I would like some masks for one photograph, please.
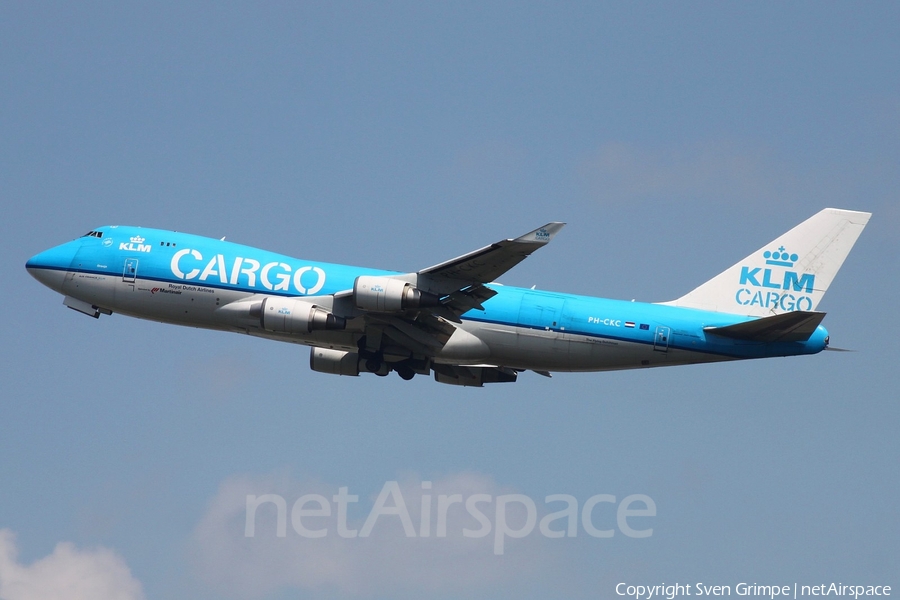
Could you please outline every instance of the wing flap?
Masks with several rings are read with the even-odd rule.
[[[516,382],[518,371],[506,367],[489,365],[477,366],[473,365],[469,366],[441,364],[434,364],[433,367],[435,380],[440,383],[455,385],[475,387],[481,387],[486,383]]]
[[[497,292],[483,285],[477,285],[454,291],[441,303],[461,315],[471,309],[484,310],[482,304],[485,301],[496,295]]]
[[[703,327],[706,333],[734,339],[762,342],[803,342],[808,340],[825,317],[825,312],[799,311],[794,311],[721,327]]]

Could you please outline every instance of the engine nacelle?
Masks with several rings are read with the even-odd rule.
[[[338,375],[355,376],[359,376],[359,356],[357,353],[325,348],[312,347],[310,350],[310,368],[314,371],[325,373]]]
[[[440,304],[440,298],[433,294],[419,290],[410,283],[388,277],[364,276],[358,276],[354,282],[353,295],[356,306],[361,309],[377,312],[396,312],[408,309],[413,309],[437,306]]]
[[[318,330],[340,330],[346,328],[346,319],[335,315],[325,309],[300,299],[268,296],[263,301],[260,307],[260,326],[267,331],[292,334],[306,334]],[[255,307],[251,309],[251,314],[255,311]]]

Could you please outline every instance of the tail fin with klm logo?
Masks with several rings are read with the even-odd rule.
[[[680,298],[663,304],[758,317],[763,317],[794,311],[814,311],[870,218],[872,213],[826,208],[715,277]]]

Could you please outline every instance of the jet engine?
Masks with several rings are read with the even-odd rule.
[[[314,371],[330,374],[352,376],[359,376],[359,357],[358,353],[325,348],[313,347],[310,350],[310,368]]]
[[[319,330],[340,330],[346,328],[346,319],[335,315],[326,309],[300,299],[269,296],[263,300],[259,309],[261,327],[267,331],[292,334],[305,334]],[[256,311],[256,305],[251,310],[251,315]]]
[[[353,290],[353,296],[356,306],[361,309],[376,312],[396,312],[408,309],[416,309],[436,306],[440,305],[440,299],[437,295],[422,291],[418,289],[410,283],[388,277],[360,276],[355,279]]]

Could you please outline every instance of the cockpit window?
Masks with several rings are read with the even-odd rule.
[[[91,231],[81,237],[93,237],[100,238],[103,236],[103,232],[99,231]]]

